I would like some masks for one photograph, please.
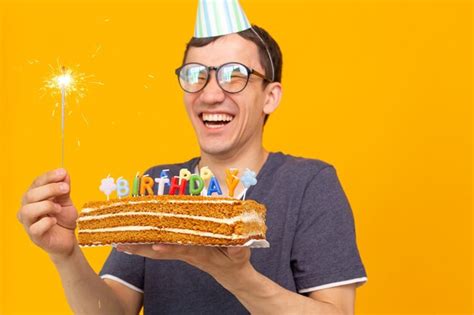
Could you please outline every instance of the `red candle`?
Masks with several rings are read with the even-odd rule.
[[[175,195],[177,190],[179,191],[179,195],[184,195],[187,182],[187,179],[182,179],[180,184],[179,182],[179,178],[178,176],[174,176],[171,181],[169,192],[169,195]]]

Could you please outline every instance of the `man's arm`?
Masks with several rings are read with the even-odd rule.
[[[354,283],[320,290],[309,293],[309,297],[321,301],[329,301],[333,304],[337,306],[341,309],[342,314],[354,314],[355,310],[356,290],[357,284]]]
[[[258,272],[249,264],[239,275],[235,275],[224,277],[219,281],[223,286],[236,296],[243,305],[253,314],[342,314],[353,314],[355,301],[355,284],[346,285],[333,288],[324,289],[310,293],[308,297],[295,293],[284,288]],[[240,279],[238,282],[234,276]]]
[[[59,273],[68,303],[75,314],[85,314],[89,315],[96,314],[138,314],[142,305],[142,294],[127,287],[119,283],[108,279],[102,280],[94,271],[90,266],[79,247],[77,245],[73,252],[69,257],[62,258],[51,256],[52,259]]]
[[[174,260],[180,260],[188,263],[206,272],[215,278],[220,284],[234,295],[251,314],[296,314],[300,315],[309,314],[313,315],[318,314],[354,314],[355,285],[348,285],[314,292],[308,297],[290,291],[280,286],[254,269],[250,262],[250,248],[217,248],[198,246],[161,245],[118,245],[117,250],[155,259]]]

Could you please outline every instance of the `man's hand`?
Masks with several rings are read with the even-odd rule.
[[[24,195],[22,199],[22,205],[17,214],[17,218],[24,227],[31,240],[38,246],[43,249],[52,256],[62,257],[70,255],[73,251],[76,241],[74,231],[76,224],[77,212],[70,197],[70,178],[65,169],[58,169],[46,173],[36,178],[30,188]]]
[[[237,283],[234,281],[238,279],[239,275],[251,266],[249,261],[251,253],[249,248],[243,247],[212,247],[202,246],[180,245],[156,244],[154,245],[118,245],[117,250],[154,259],[169,260],[180,260],[194,266],[216,278],[216,280],[225,286],[227,282]]]

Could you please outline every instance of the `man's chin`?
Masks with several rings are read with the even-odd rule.
[[[200,143],[200,148],[201,152],[210,155],[217,156],[221,156],[228,155],[231,151],[231,145],[229,144],[224,143],[220,142],[213,142],[211,143]]]

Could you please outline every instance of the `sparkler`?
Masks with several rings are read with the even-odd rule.
[[[85,80],[92,76],[87,76],[82,73],[76,72],[64,66],[58,66],[58,70],[51,67],[53,71],[51,78],[45,81],[45,88],[51,91],[51,95],[54,96],[61,95],[61,167],[64,167],[65,145],[65,119],[66,97],[74,93],[76,97],[76,102],[78,102],[78,98],[82,98],[85,94],[86,91],[85,86]]]

